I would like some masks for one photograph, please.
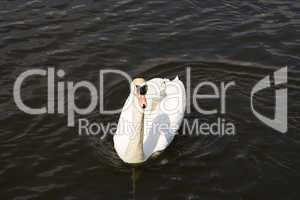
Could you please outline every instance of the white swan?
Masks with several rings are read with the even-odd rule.
[[[137,78],[132,81],[130,94],[125,103],[120,116],[116,133],[113,138],[114,143],[114,147],[117,153],[122,160],[127,163],[140,163],[145,161],[154,153],[164,150],[172,141],[176,133],[182,122],[185,110],[186,98],[185,89],[183,83],[179,80],[177,76],[174,80],[155,78],[146,82],[143,78]]]

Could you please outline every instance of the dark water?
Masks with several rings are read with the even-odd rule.
[[[113,1],[75,1],[65,0],[45,1],[5,0],[0,2],[0,112],[0,199],[186,199],[299,199],[300,169],[300,90],[300,1],[198,1],[194,0],[176,1],[137,1],[133,0]],[[190,136],[179,134],[169,148],[160,156],[135,169],[122,163],[114,151],[111,135],[102,140],[98,136],[92,137],[78,136],[77,128],[67,128],[66,115],[28,115],[17,109],[13,99],[13,84],[19,74],[31,68],[45,69],[51,67],[64,70],[66,74],[64,81],[74,81],[87,80],[98,85],[98,70],[109,68],[120,69],[134,76],[174,78],[177,74],[185,81],[185,68],[191,66],[192,76],[192,89],[200,82],[208,80],[216,83],[234,81],[237,85],[228,93],[226,118],[237,126],[237,134],[233,136]],[[261,122],[251,113],[249,95],[252,88],[260,79],[287,65],[289,70],[288,87],[288,131],[285,135],[268,127]],[[129,92],[122,80],[115,77],[105,81],[104,105],[108,108],[122,105]],[[40,106],[45,104],[47,84],[44,78],[25,82],[22,89],[23,98],[28,105]],[[272,115],[274,93],[270,90],[262,93],[255,102],[258,110],[263,111]],[[91,121],[108,122],[117,120],[118,115],[101,116],[97,110],[88,116]],[[206,116],[198,114],[192,107],[192,112],[184,117],[189,120],[198,119],[214,122],[217,116]],[[86,104],[89,100],[86,91],[79,91],[77,104]],[[209,102],[212,106],[217,102]]]

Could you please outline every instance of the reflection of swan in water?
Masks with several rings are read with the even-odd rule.
[[[141,171],[137,168],[134,168],[133,166],[132,171],[131,179],[132,181],[132,192],[133,200],[135,200],[136,190],[136,184],[140,176]]]
[[[183,119],[185,108],[185,89],[183,83],[176,77],[174,80],[155,78],[146,82],[143,78],[137,78],[131,83],[130,94],[125,103],[119,119],[118,127],[113,139],[115,149],[121,159],[127,163],[140,163],[145,161],[156,152],[164,150],[172,141]]]

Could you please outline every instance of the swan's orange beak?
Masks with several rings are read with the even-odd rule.
[[[141,108],[145,109],[147,106],[147,101],[145,95],[138,95],[138,100],[141,107]]]

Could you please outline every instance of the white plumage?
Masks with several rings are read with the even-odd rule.
[[[139,117],[134,116],[139,114],[139,110],[134,102],[135,95],[133,93],[132,88],[130,94],[125,103],[120,116],[116,133],[113,138],[116,152],[123,161],[129,163],[134,163],[146,161],[153,153],[164,150],[172,141],[183,120],[186,103],[186,98],[185,89],[183,84],[178,77],[171,81],[169,79],[155,78],[146,82],[148,89],[146,96],[147,104],[146,109],[142,111],[143,115],[143,119],[141,123],[141,132],[134,130],[140,130],[136,128],[139,122],[135,120]],[[136,148],[132,146],[132,141],[139,139],[144,142],[138,147],[142,148],[143,158],[137,160],[131,158],[135,156],[127,155],[131,152],[129,148]],[[137,133],[141,137],[135,137]]]

